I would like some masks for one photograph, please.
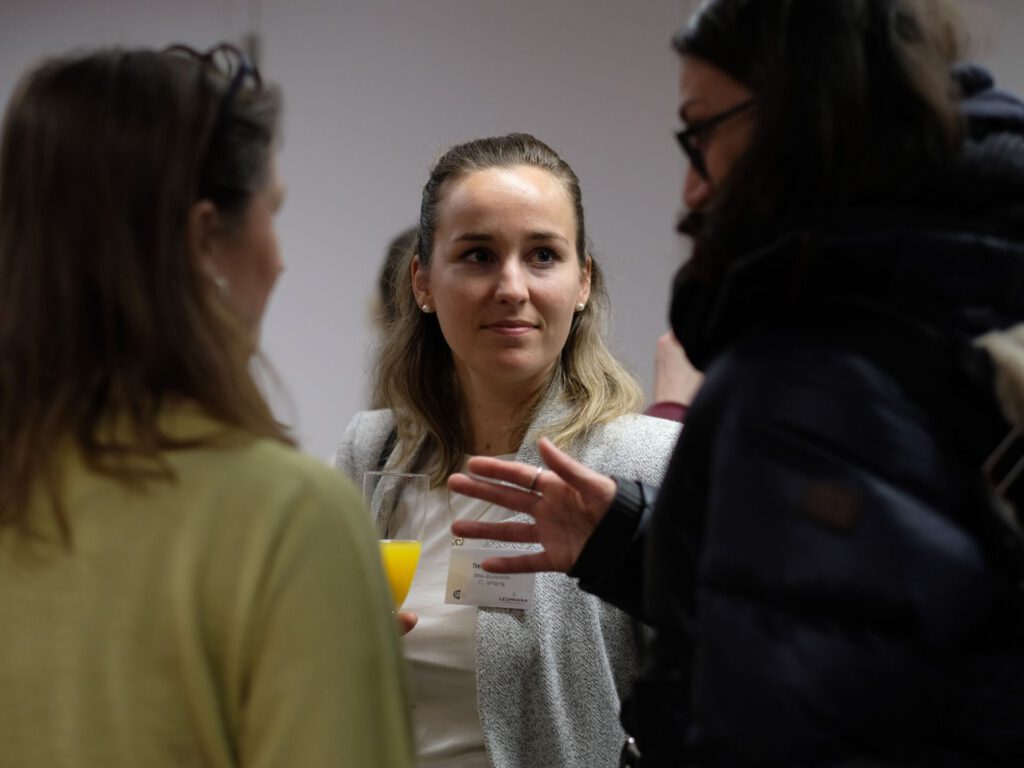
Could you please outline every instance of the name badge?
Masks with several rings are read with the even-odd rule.
[[[522,555],[524,551],[504,548],[465,547],[451,547],[451,553],[445,600],[446,604],[523,609],[529,608],[533,601],[535,574],[495,574],[483,570],[480,564],[486,558],[516,555]]]

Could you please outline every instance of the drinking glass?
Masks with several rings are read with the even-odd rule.
[[[366,471],[363,476],[363,498],[378,526],[380,552],[383,566],[390,588],[395,610],[401,607],[409,591],[420,556],[428,481],[428,476],[423,474],[376,471]]]

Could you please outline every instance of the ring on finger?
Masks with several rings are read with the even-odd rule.
[[[544,470],[544,467],[538,466],[536,471],[531,480],[527,488],[527,491],[532,493],[535,492],[535,487],[538,480],[540,476]]]

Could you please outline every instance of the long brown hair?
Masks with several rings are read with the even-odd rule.
[[[278,92],[239,72],[224,72],[207,59],[175,52],[107,50],[49,60],[27,74],[10,100],[0,149],[0,524],[30,533],[26,510],[35,493],[48,494],[66,541],[71,531],[60,497],[59,448],[71,444],[89,468],[129,483],[172,475],[160,452],[177,444],[158,427],[158,414],[168,400],[191,399],[215,418],[252,434],[288,441],[247,370],[252,349],[249,336],[225,306],[189,251],[188,218],[191,207],[201,199],[211,200],[229,226],[239,226],[252,194],[267,182],[280,106]]]
[[[962,132],[952,67],[966,44],[962,18],[948,1],[932,0],[707,0],[672,41],[681,56],[700,58],[726,72],[753,92],[751,144],[719,188],[711,204],[680,225],[697,239],[690,270],[714,279],[730,259],[801,223],[843,206],[894,208],[911,204],[931,188],[931,175],[947,167],[957,153]]]
[[[462,396],[451,353],[435,316],[421,312],[415,303],[409,266],[416,253],[425,267],[433,256],[433,239],[445,193],[454,181],[475,171],[524,165],[545,169],[563,184],[573,204],[576,226],[576,253],[581,269],[591,260],[590,296],[584,311],[576,312],[551,385],[556,387],[570,410],[565,418],[544,432],[563,448],[585,435],[592,427],[639,409],[643,399],[635,378],[608,352],[603,335],[610,307],[602,273],[587,246],[580,184],[571,167],[552,149],[531,135],[518,133],[472,141],[452,147],[436,163],[423,190],[416,247],[409,250],[396,274],[395,301],[398,315],[382,345],[377,387],[382,401],[395,412],[401,444],[408,450],[422,437],[440,461],[432,479],[437,484],[459,467],[469,446],[468,429],[464,419]],[[509,430],[515,440],[521,440],[544,393],[540,391]]]

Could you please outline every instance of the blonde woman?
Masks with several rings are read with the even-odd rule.
[[[512,512],[448,492],[444,481],[473,455],[504,456],[541,467],[536,440],[545,435],[593,469],[658,483],[679,431],[678,423],[635,415],[642,401],[636,382],[609,353],[600,335],[608,307],[601,272],[587,248],[579,182],[573,171],[551,148],[529,135],[516,134],[455,145],[437,162],[423,191],[418,237],[397,276],[398,317],[380,353],[378,389],[388,408],[358,414],[344,433],[336,465],[354,478],[376,467],[428,473],[431,478],[423,556],[405,608],[419,614],[419,624],[403,640],[410,668],[419,758],[421,766],[521,768],[611,766],[624,736],[618,720],[620,700],[636,670],[639,629],[626,615],[577,589],[573,580],[562,574],[539,574],[525,609],[447,604],[445,593],[453,554],[464,542],[451,537],[453,519],[505,520]],[[393,521],[377,520],[382,531]]]

